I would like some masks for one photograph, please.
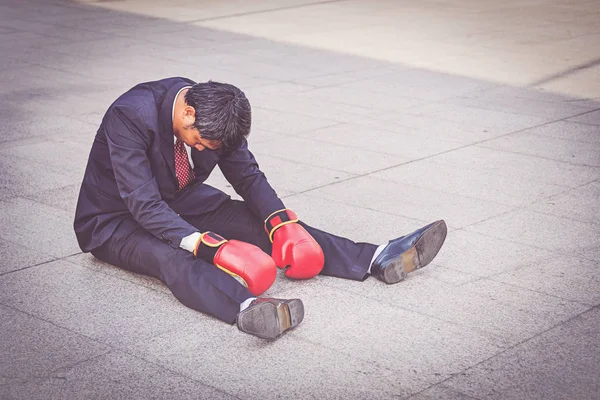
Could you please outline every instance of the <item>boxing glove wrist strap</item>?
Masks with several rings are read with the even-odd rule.
[[[279,210],[269,215],[265,221],[265,230],[268,235],[272,244],[273,241],[273,235],[277,229],[284,225],[298,222],[298,218],[296,214],[292,210],[288,209],[282,209],[284,210]]]
[[[215,266],[231,276],[244,286],[248,287],[246,280],[239,275],[218,264],[216,259],[216,255],[222,245],[228,242],[228,240],[221,236],[211,231],[206,231],[200,235],[195,247],[194,256],[208,260],[212,260]]]
[[[205,255],[210,256],[209,258],[213,259],[217,251],[220,246],[227,242],[227,240],[221,236],[211,231],[207,231],[202,233],[198,239],[195,246],[194,254],[197,258],[200,252]]]

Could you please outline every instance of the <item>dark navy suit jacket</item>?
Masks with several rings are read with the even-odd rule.
[[[75,232],[81,249],[87,253],[104,244],[125,219],[132,218],[147,231],[174,247],[178,247],[182,238],[198,230],[183,219],[180,215],[197,215],[214,210],[231,196],[203,183],[217,164],[238,194],[242,197],[256,216],[263,220],[273,212],[284,208],[283,203],[269,184],[250,151],[246,140],[241,148],[229,155],[220,150],[214,151],[207,149],[200,152],[192,147],[191,153],[196,178],[194,183],[178,193],[174,161],[174,134],[172,128],[172,106],[179,89],[196,83],[186,78],[169,78],[163,80],[139,84],[118,98],[109,108],[105,115],[94,140],[79,195],[74,224]],[[136,224],[122,224],[120,229],[136,230]]]

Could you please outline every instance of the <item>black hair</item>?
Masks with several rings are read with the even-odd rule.
[[[197,83],[190,88],[185,95],[185,100],[187,104],[195,109],[195,118],[194,127],[198,129],[202,138],[220,142],[223,149],[229,153],[238,149],[250,133],[251,125],[251,106],[243,91],[230,84],[209,81],[205,83]]]

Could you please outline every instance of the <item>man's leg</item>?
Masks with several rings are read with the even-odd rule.
[[[119,233],[124,231],[118,229],[108,242],[91,252],[94,256],[104,261],[124,269],[137,273],[154,277],[159,279],[166,284],[176,298],[188,307],[208,314],[229,323],[234,323],[240,310],[240,304],[253,296],[248,290],[231,276],[203,260],[197,259],[190,253],[182,249],[176,249],[158,239],[138,226],[136,230],[128,236]],[[127,220],[123,222],[129,226],[137,225],[133,220]]]
[[[225,202],[215,211],[201,215],[191,216],[181,216],[201,231],[213,231],[228,239],[235,239],[254,244],[267,253],[271,255],[271,244],[264,229],[264,221],[260,221],[250,210],[243,201],[230,200]],[[377,246],[369,243],[357,243],[345,238],[333,235],[301,223],[320,245],[325,256],[325,264],[321,274],[355,280],[363,280],[368,276],[367,271]]]

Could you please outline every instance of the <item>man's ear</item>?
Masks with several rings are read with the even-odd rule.
[[[195,109],[191,106],[187,105],[184,107],[183,114],[185,118],[194,118],[195,120]]]

